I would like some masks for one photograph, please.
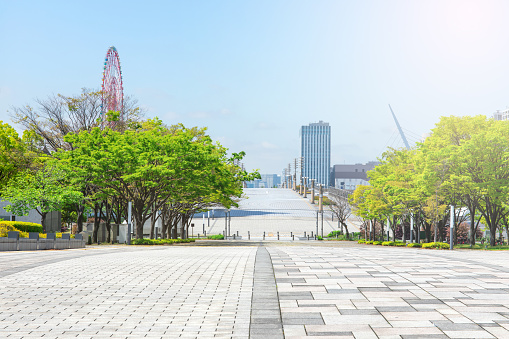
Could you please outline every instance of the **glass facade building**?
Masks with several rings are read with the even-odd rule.
[[[302,176],[311,179],[315,179],[315,182],[328,186],[330,185],[330,167],[331,145],[331,128],[328,123],[321,121],[317,123],[311,123],[307,126],[302,126],[300,131],[301,145],[301,156],[303,160]]]

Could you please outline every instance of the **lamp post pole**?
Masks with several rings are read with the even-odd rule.
[[[128,222],[127,236],[127,240],[126,238],[127,245],[130,245],[131,243],[131,231],[132,229],[131,218],[132,202],[128,202],[128,217],[127,224]]]
[[[410,223],[410,243],[414,242],[413,241],[413,236],[414,220],[412,212],[410,215],[411,216]]]
[[[452,204],[450,207],[450,250],[453,250],[454,238],[454,226],[455,218],[454,211],[454,207]]]
[[[314,204],[315,203],[314,199],[315,195],[315,179],[311,179],[311,204]]]

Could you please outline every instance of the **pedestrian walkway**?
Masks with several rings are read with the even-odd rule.
[[[254,239],[262,239],[265,232],[266,237],[276,238],[278,233],[287,240],[291,239],[292,234],[303,237],[305,232],[309,236],[313,231],[314,235],[326,235],[340,227],[333,219],[330,209],[325,206],[323,215],[318,213],[318,201],[314,205],[310,203],[310,198],[304,198],[296,192],[289,189],[257,189],[244,189],[246,199],[240,200],[238,208],[231,208],[230,213],[231,219],[227,220],[223,210],[208,214],[210,216],[214,215],[214,218],[207,219],[207,213],[203,213],[201,220],[198,214],[193,222],[195,223],[195,235],[200,230],[206,230],[207,234],[222,234],[225,230],[232,235],[237,233],[245,239],[249,236]],[[350,232],[359,232],[359,222],[353,216],[348,222]]]
[[[305,337],[356,338],[509,338],[509,253],[486,251],[442,251],[357,245],[352,242],[256,242],[210,241],[187,245],[149,247],[139,246],[99,246],[82,250],[0,253],[0,338],[249,338],[301,338]]]

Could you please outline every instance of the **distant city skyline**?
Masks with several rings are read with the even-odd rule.
[[[125,94],[134,95],[150,117],[158,117],[168,124],[182,123],[186,126],[207,127],[209,135],[233,152],[246,151],[244,163],[248,170],[258,169],[263,173],[278,173],[300,153],[298,129],[303,125],[321,120],[329,122],[331,127],[331,164],[362,163],[376,160],[389,146],[402,148],[403,144],[392,118],[388,104],[392,107],[411,144],[430,131],[443,115],[491,115],[509,104],[509,64],[509,31],[505,26],[509,2],[501,0],[419,0],[355,1],[325,0],[314,2],[304,0],[183,2],[179,1],[86,1],[0,1],[0,120],[13,124],[6,111],[58,93],[68,96],[80,94],[82,88],[100,89],[104,56],[111,45],[117,48],[122,66]]]

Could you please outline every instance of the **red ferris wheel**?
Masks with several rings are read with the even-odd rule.
[[[119,121],[123,121],[123,86],[122,75],[118,53],[115,47],[111,46],[108,50],[104,63],[103,77],[102,82],[102,110],[101,114],[103,123],[106,119],[106,113],[109,111],[114,111],[119,112]],[[114,123],[109,126],[114,127]]]

